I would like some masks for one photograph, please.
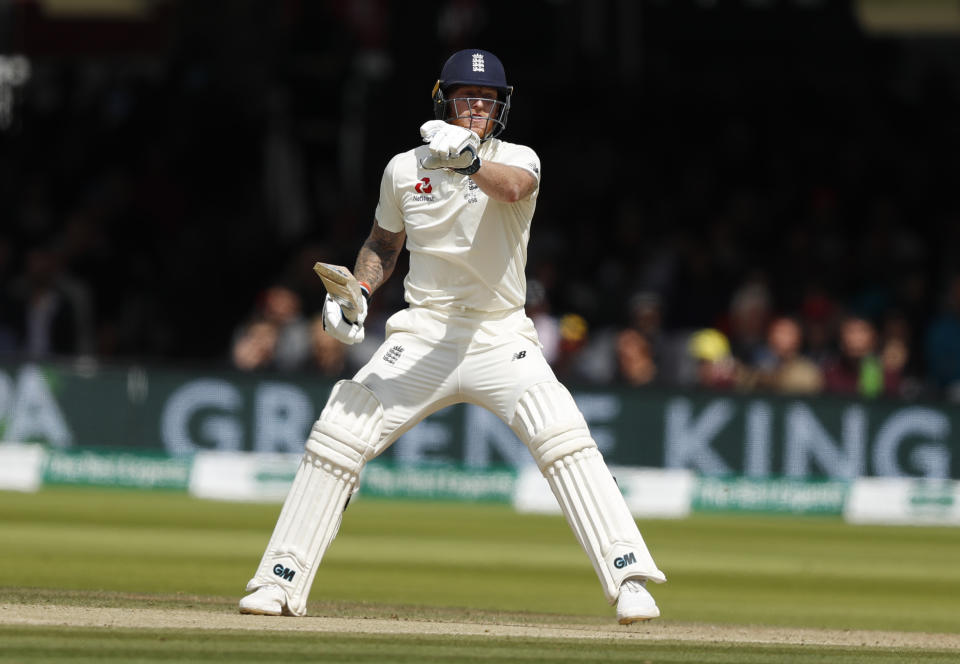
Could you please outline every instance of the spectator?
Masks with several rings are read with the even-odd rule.
[[[260,353],[252,354],[260,359],[254,366],[245,366],[240,368],[263,368],[267,366],[282,371],[289,371],[299,368],[306,362],[310,352],[310,334],[309,325],[302,315],[299,296],[292,290],[280,285],[273,285],[261,293],[254,311],[236,334],[234,346],[235,363],[237,346],[250,352],[249,344],[257,340],[254,345],[261,349]],[[265,353],[267,343],[273,336],[272,349],[268,359]],[[273,328],[271,333],[267,327]]]
[[[689,355],[696,363],[696,385],[704,388],[728,390],[737,386],[740,371],[738,362],[732,353],[728,339],[721,331],[711,328],[706,328],[693,333],[688,340],[687,347]]]
[[[883,395],[897,395],[900,387],[900,373],[893,367],[885,367],[878,355],[877,348],[877,333],[873,324],[866,319],[855,315],[848,315],[840,323],[839,354],[824,364],[825,389],[830,392],[872,398]]]
[[[232,349],[232,361],[235,368],[246,371],[274,369],[279,335],[276,323],[263,319],[257,319],[249,322],[243,327],[234,342]]]
[[[643,385],[663,382],[666,375],[673,375],[676,370],[677,360],[670,362],[669,342],[662,326],[662,309],[660,296],[654,291],[642,290],[634,293],[627,301],[627,326],[612,336],[609,353],[615,360],[615,368],[612,378],[629,385]],[[662,369],[666,364],[666,372]]]
[[[800,307],[800,320],[805,341],[806,355],[813,361],[822,367],[827,361],[833,358],[836,352],[835,343],[835,338],[839,308],[833,298],[820,288],[810,290],[803,298]]]
[[[753,375],[756,387],[767,389],[782,393],[801,394],[812,394],[821,391],[824,385],[823,375],[816,363],[801,354],[802,344],[802,329],[798,321],[792,317],[784,316],[775,319],[770,325],[767,336],[767,345]]]
[[[643,384],[660,375],[659,366],[669,354],[667,350],[668,345],[661,327],[660,297],[655,293],[641,290],[627,300],[627,326],[622,329],[612,325],[590,329],[587,346],[578,351],[570,377],[577,381],[597,385],[607,385],[615,381],[623,381],[629,384]]]
[[[325,377],[338,378],[346,376],[347,360],[347,347],[328,334],[324,329],[321,315],[317,315],[311,320],[310,327],[311,351],[307,368],[315,370]]]
[[[549,301],[547,297],[546,290],[542,283],[536,279],[530,279],[527,283],[526,312],[533,322],[543,350],[544,357],[552,367],[559,355],[560,341],[559,320],[551,314]]]
[[[765,346],[765,335],[772,309],[770,291],[761,280],[753,279],[743,284],[733,295],[731,300],[729,324],[731,352],[738,361],[749,366],[757,363]]]
[[[657,378],[657,367],[654,357],[653,346],[644,334],[632,328],[623,329],[618,335],[616,347],[618,375],[620,381],[628,385],[635,386],[647,385],[653,383]]]
[[[560,337],[557,355],[552,366],[559,379],[575,381],[584,379],[580,372],[580,357],[588,345],[590,331],[587,321],[580,315],[573,313],[568,313],[559,318],[558,329]]]
[[[6,304],[10,309],[8,325],[19,351],[28,357],[35,358],[68,355],[90,355],[93,349],[93,313],[90,295],[84,283],[70,277],[63,269],[59,252],[45,246],[32,249],[26,254],[25,269],[10,285]]]
[[[924,391],[922,376],[923,370],[914,351],[914,343],[911,323],[905,314],[897,310],[890,310],[884,317],[881,330],[880,353],[881,360],[886,372],[901,374],[900,396],[909,397],[915,397],[921,395]]]
[[[665,373],[675,373],[676,359],[671,357],[667,336],[663,328],[663,310],[662,299],[658,293],[648,290],[642,290],[634,293],[628,300],[629,327],[638,332],[643,336],[650,348],[651,358],[656,367],[662,367]]]

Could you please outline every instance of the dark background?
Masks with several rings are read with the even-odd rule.
[[[543,161],[543,182],[531,241],[528,274],[543,284],[554,313],[578,312],[594,330],[625,325],[629,298],[639,291],[660,295],[666,330],[724,327],[733,294],[746,283],[765,283],[777,313],[801,312],[814,301],[863,314],[879,327],[893,314],[909,322],[910,369],[932,394],[941,388],[924,353],[925,335],[959,266],[960,41],[952,31],[868,30],[858,3],[842,0],[566,0],[515,2],[310,2],[303,0],[212,2],[128,0],[110,12],[53,12],[46,2],[0,0],[0,54],[27,56],[31,78],[17,88],[0,140],[0,279],[7,293],[29,272],[67,277],[89,304],[88,335],[66,334],[51,349],[55,355],[197,363],[227,362],[232,336],[268,285],[284,282],[301,293],[306,313],[315,313],[323,292],[309,268],[318,258],[350,266],[372,223],[380,175],[389,157],[419,143],[418,126],[431,116],[429,93],[447,55],[460,48],[486,48],[500,56],[516,94],[504,139],[533,146]],[[15,297],[0,310],[0,352],[16,357],[28,354],[17,330]],[[400,278],[377,296],[386,309],[402,305]]]

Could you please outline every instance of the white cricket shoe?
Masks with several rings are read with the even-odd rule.
[[[242,598],[239,603],[239,612],[243,614],[251,614],[277,616],[283,615],[287,600],[285,593],[280,587],[274,584],[269,584],[260,587],[250,594]]]
[[[620,624],[629,624],[639,621],[644,621],[659,617],[660,612],[652,596],[645,588],[646,580],[634,579],[627,579],[621,585],[621,590],[617,604],[617,619]]]

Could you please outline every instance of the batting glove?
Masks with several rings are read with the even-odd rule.
[[[327,293],[324,303],[322,314],[322,321],[324,330],[340,342],[348,345],[360,343],[364,340],[364,329],[363,325],[368,311],[366,299],[360,298],[360,308],[356,322],[352,323],[344,318],[342,307]]]
[[[453,124],[446,123],[435,132],[429,142],[429,147],[432,154],[440,158],[453,159],[460,156],[465,149],[470,148],[476,153],[480,145],[480,139],[478,135],[468,129]]]
[[[481,162],[477,154],[481,141],[477,134],[465,128],[439,120],[434,120],[424,123],[421,127],[421,133],[424,142],[429,144],[430,154],[419,161],[423,168],[430,169],[448,168],[460,173],[470,175],[474,173],[479,169]]]
[[[448,123],[442,120],[432,120],[426,122],[421,126],[420,131],[422,138],[425,143],[430,143],[435,135],[442,129],[449,125]]]

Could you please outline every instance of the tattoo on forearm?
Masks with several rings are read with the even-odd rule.
[[[383,231],[379,232],[376,228],[372,232],[359,251],[354,271],[354,275],[358,280],[366,282],[374,290],[378,289],[390,276],[395,266],[403,240],[402,234],[394,234]]]

